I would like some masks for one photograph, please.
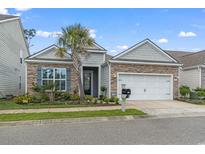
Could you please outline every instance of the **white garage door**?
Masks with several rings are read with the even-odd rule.
[[[171,76],[169,75],[148,75],[128,74],[120,74],[119,76],[118,83],[119,93],[121,93],[121,90],[122,86],[125,86],[125,88],[131,89],[131,94],[129,99],[127,100],[167,100],[172,99],[171,82]]]

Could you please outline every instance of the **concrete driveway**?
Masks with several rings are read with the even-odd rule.
[[[205,116],[205,106],[203,105],[196,105],[179,101],[172,100],[174,101],[127,101],[127,105],[135,107],[149,114],[150,115],[172,115],[176,114],[180,115],[193,114],[204,114]]]

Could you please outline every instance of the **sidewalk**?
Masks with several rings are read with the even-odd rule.
[[[121,106],[99,106],[95,107],[82,107],[66,108],[54,108],[38,109],[21,109],[5,110],[0,110],[0,114],[6,114],[23,113],[33,113],[50,112],[68,112],[85,111],[93,111],[106,110],[110,110],[121,109]],[[127,108],[135,108],[135,107],[128,105]]]

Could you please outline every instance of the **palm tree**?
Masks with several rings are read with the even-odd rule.
[[[65,56],[65,53],[69,51],[70,49],[71,53],[71,56],[73,61],[73,65],[76,71],[78,78],[78,82],[80,93],[80,99],[83,100],[84,98],[84,90],[81,77],[81,66],[82,68],[81,56],[86,54],[86,47],[89,47],[93,45],[94,41],[94,39],[90,37],[89,30],[88,28],[84,27],[79,24],[75,24],[70,26],[64,27],[62,29],[62,34],[59,38],[58,41],[59,49],[56,54],[61,57]]]

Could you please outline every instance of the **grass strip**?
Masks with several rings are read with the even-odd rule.
[[[136,115],[145,115],[145,113],[139,110],[135,109],[127,109],[126,112],[123,112],[119,109],[115,109],[117,110],[109,110],[91,111],[87,111],[69,112],[53,112],[35,113],[25,113],[7,114],[0,114],[0,120],[1,122],[10,121],[19,121],[34,120],[53,119],[68,118],[72,118],[91,117],[104,117],[117,116]]]

